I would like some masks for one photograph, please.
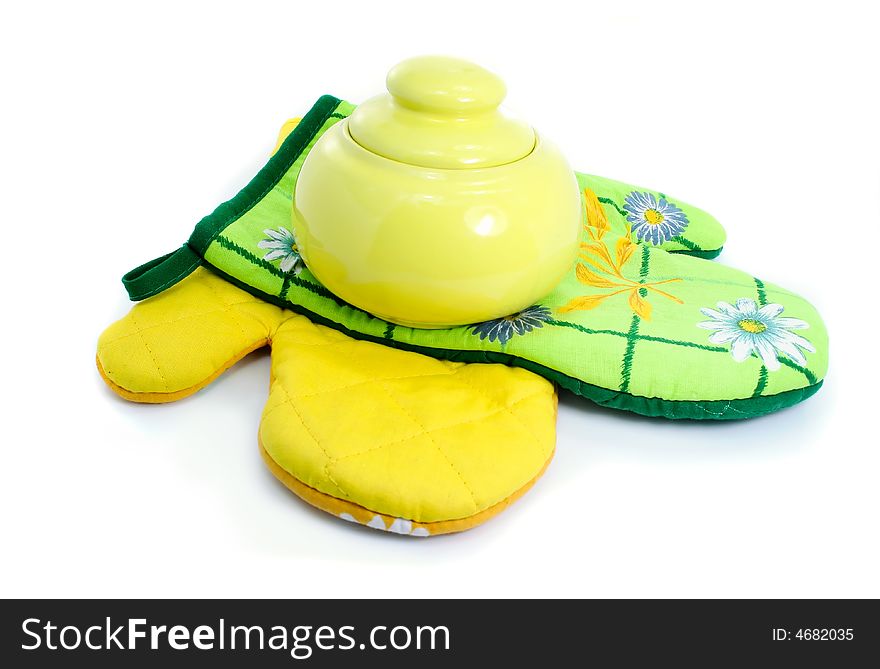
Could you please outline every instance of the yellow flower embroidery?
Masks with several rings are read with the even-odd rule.
[[[612,252],[603,238],[610,229],[604,210],[595,193],[590,188],[584,188],[584,203],[586,214],[585,230],[589,241],[581,242],[580,261],[576,267],[576,275],[579,281],[591,287],[609,289],[609,292],[576,297],[557,310],[562,313],[593,309],[601,305],[607,298],[621,294],[628,294],[628,303],[633,312],[645,320],[650,320],[653,307],[641,293],[641,289],[661,295],[679,304],[684,302],[671,294],[658,288],[659,285],[680,281],[680,278],[641,283],[623,276],[623,267],[632,257],[638,245],[632,241],[631,231],[628,226],[626,235],[617,239]]]

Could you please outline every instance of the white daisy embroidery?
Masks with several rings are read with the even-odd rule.
[[[430,532],[425,527],[419,527],[413,528],[412,521],[398,518],[394,519],[391,525],[387,526],[383,518],[378,514],[373,516],[369,522],[362,523],[369,527],[398,534],[423,537],[424,536],[429,536]],[[343,512],[338,516],[342,519],[351,522],[361,524],[356,518],[347,512]]]
[[[298,274],[302,271],[304,264],[298,250],[294,235],[284,227],[279,227],[278,230],[267,229],[263,231],[267,238],[260,241],[256,246],[269,251],[263,256],[263,260],[272,261],[280,259],[280,268],[284,273],[292,270],[294,274]]]
[[[785,308],[778,304],[768,304],[759,308],[754,300],[744,298],[736,301],[735,306],[723,301],[717,303],[717,310],[702,308],[701,313],[712,320],[696,323],[698,327],[714,331],[708,340],[715,344],[730,344],[731,354],[735,361],[742,362],[754,353],[759,357],[768,370],[773,371],[780,369],[779,354],[783,355],[801,366],[807,365],[803,351],[815,352],[815,347],[806,339],[790,330],[808,329],[808,323],[799,319],[779,316]]]

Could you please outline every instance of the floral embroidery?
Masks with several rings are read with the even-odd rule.
[[[277,231],[269,229],[262,231],[268,237],[260,241],[258,247],[269,251],[263,256],[263,260],[272,261],[280,259],[280,268],[284,273],[292,270],[295,275],[300,273],[304,267],[296,242],[294,235],[284,227],[279,227]]]
[[[663,196],[658,200],[652,193],[632,191],[625,199],[624,209],[627,214],[627,220],[631,225],[632,234],[640,241],[648,241],[653,245],[657,246],[681,234],[687,226],[689,222],[684,212],[678,207],[669,202]]]
[[[413,528],[410,520],[395,518],[390,526],[386,526],[384,518],[377,514],[368,522],[363,524],[369,527],[398,534],[423,537],[430,536],[430,532],[424,527],[419,527]],[[361,524],[356,518],[347,512],[343,512],[338,516],[342,519],[351,522]]]
[[[514,335],[523,335],[537,328],[543,327],[543,323],[550,319],[551,313],[547,307],[541,306],[532,306],[512,315],[470,326],[473,334],[478,334],[481,340],[487,339],[491,342],[497,341],[504,346]]]
[[[817,350],[808,340],[790,331],[809,328],[808,323],[799,319],[779,316],[785,308],[778,304],[768,304],[759,308],[753,300],[744,298],[736,301],[735,306],[722,301],[717,303],[717,310],[702,308],[701,313],[712,320],[696,323],[698,327],[714,331],[708,341],[717,344],[730,343],[732,358],[741,363],[754,353],[760,358],[768,370],[773,371],[780,369],[778,355],[782,354],[801,366],[807,365],[803,350],[813,353]]]
[[[643,319],[650,320],[653,307],[642,293],[642,289],[658,294],[679,304],[684,303],[678,298],[656,286],[682,280],[677,278],[641,283],[623,276],[623,267],[631,258],[637,246],[629,232],[615,241],[613,254],[603,239],[610,228],[605,214],[594,192],[588,188],[583,191],[587,221],[584,226],[590,241],[581,243],[580,261],[576,267],[576,276],[580,282],[592,287],[606,289],[611,292],[575,297],[559,309],[561,313],[593,309],[601,305],[607,298],[620,294],[628,294],[628,302],[633,312]]]

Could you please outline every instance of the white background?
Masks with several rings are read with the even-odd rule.
[[[2,243],[2,418],[0,422],[0,593],[4,596],[769,596],[880,596],[878,516],[878,225],[880,221],[878,16],[869,3],[734,3],[722,11],[715,3],[557,2],[334,2],[163,3],[22,3],[4,8],[0,28]],[[804,404],[766,418],[726,424],[666,422],[600,409],[566,394],[561,401],[557,457],[545,476],[521,502],[480,528],[455,536],[413,541],[356,527],[307,507],[272,478],[257,455],[256,431],[268,384],[269,357],[256,353],[208,389],[173,406],[138,406],[119,400],[103,386],[92,364],[97,334],[129,308],[119,278],[127,269],[179,246],[199,218],[236,193],[262,164],[284,119],[301,114],[325,91],[356,102],[382,90],[386,69],[405,56],[437,52],[465,56],[500,72],[509,85],[509,107],[561,144],[577,169],[661,189],[715,213],[728,229],[729,241],[721,260],[807,295],[825,316],[832,336],[831,370],[824,390]]]

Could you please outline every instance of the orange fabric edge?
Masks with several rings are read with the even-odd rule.
[[[232,357],[213,373],[202,381],[190,387],[172,392],[140,392],[127,389],[113,382],[106,373],[100,360],[100,353],[96,354],[96,365],[100,375],[107,385],[119,396],[129,401],[140,403],[156,404],[173,402],[190,396],[210,384],[226,371],[249,354],[269,344],[269,339],[264,339]]]
[[[355,503],[337,498],[317,490],[300,481],[280,466],[265,449],[258,434],[260,453],[272,474],[287,488],[301,499],[313,506],[339,518],[341,514],[347,513],[361,525],[368,525],[377,516],[381,518],[386,528],[390,527],[396,518],[370,510]],[[525,494],[545,472],[555,454],[555,447],[539,472],[527,483],[508,497],[476,514],[464,518],[423,523],[412,521],[412,530],[423,528],[432,536],[460,532],[476,527],[499,514]]]

